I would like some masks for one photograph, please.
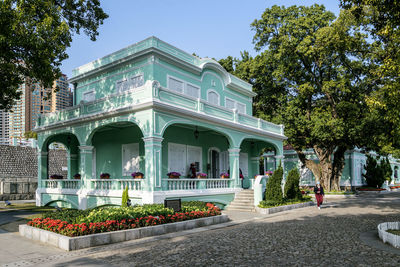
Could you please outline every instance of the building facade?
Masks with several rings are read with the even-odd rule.
[[[2,110],[0,110],[0,145],[5,144],[9,144],[9,113]]]
[[[349,189],[366,185],[365,178],[361,175],[365,174],[365,168],[367,157],[360,149],[354,149],[352,150],[348,150],[345,154],[345,163],[340,182],[340,187]],[[300,186],[315,186],[315,178],[312,172],[302,164],[294,150],[288,149],[284,151],[284,171],[286,175],[291,169],[296,168],[300,171]],[[392,177],[391,184],[399,184],[400,182],[399,172],[400,164],[400,160],[389,156],[389,161],[392,168]],[[264,154],[266,170],[275,170],[275,163],[273,154]],[[312,149],[308,149],[305,153],[306,157],[317,162],[319,161],[316,155]],[[370,154],[376,157],[378,155],[374,153]]]
[[[260,173],[259,158],[264,148],[269,147],[275,151],[275,160],[282,160],[283,155],[284,127],[252,117],[252,99],[255,95],[250,84],[230,74],[214,60],[207,58],[198,58],[154,37],[150,38],[75,69],[70,82],[74,84],[74,106],[66,110],[39,116],[37,125],[39,154],[38,174],[37,205],[56,205],[84,209],[104,205],[120,205],[123,188],[128,187],[132,203],[160,203],[167,199],[197,200],[210,201],[226,206],[242,188],[239,171],[243,173],[245,183],[249,184],[249,179]],[[47,168],[49,145],[55,142],[64,144],[68,152],[68,178],[57,180],[48,179],[52,175]],[[190,166],[195,166],[196,172],[206,173],[207,178],[192,179]],[[134,171],[144,173],[144,179],[133,179],[131,175]],[[102,173],[110,173],[110,179],[100,179]],[[223,172],[229,172],[231,178],[221,178]],[[181,177],[175,178],[170,172],[179,172]],[[79,174],[82,179],[73,179],[74,174]]]
[[[23,83],[18,90],[22,93],[20,100],[17,100],[15,105],[13,106],[12,111],[8,113],[8,122],[4,125],[7,125],[9,130],[8,137],[4,137],[9,139],[8,144],[13,144],[12,139],[24,139],[24,133],[28,131],[32,131],[39,115],[42,114],[53,112],[72,106],[72,94],[67,81],[67,77],[63,74],[59,79],[55,81],[52,88],[45,88],[38,83]],[[55,89],[57,85],[58,90]]]

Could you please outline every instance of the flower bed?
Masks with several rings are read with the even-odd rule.
[[[102,210],[92,211],[100,214],[89,214],[83,218],[93,218],[93,222],[69,223],[68,221],[54,218],[36,218],[27,223],[29,224],[27,225],[50,231],[67,236],[72,237],[123,230],[133,229],[147,226],[151,226],[188,220],[213,216],[220,215],[221,213],[220,209],[216,206],[210,203],[205,204],[206,210],[195,210],[177,213],[167,214],[162,215],[160,214],[156,216],[151,215],[133,218],[126,218],[118,220],[114,220],[96,221],[103,216],[101,216]],[[81,211],[78,219],[85,215]],[[130,208],[119,208],[117,209],[125,210]],[[104,213],[108,213],[106,208]],[[114,216],[120,216],[120,213]],[[73,218],[73,220],[77,220],[77,218]]]
[[[387,189],[377,188],[358,188],[357,191],[384,191]]]
[[[390,189],[400,189],[400,185],[395,185],[397,186],[390,186]]]

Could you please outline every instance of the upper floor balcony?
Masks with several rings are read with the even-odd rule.
[[[157,81],[147,81],[143,86],[119,93],[112,94],[108,96],[88,102],[82,102],[78,105],[57,112],[42,114],[37,120],[36,130],[42,130],[56,128],[96,118],[108,117],[126,113],[131,113],[145,109],[161,109],[195,115],[199,116],[203,119],[214,121],[220,124],[224,124],[228,126],[244,126],[252,128],[274,136],[284,136],[284,126],[271,123],[239,112],[235,109],[229,109],[225,107],[212,104],[202,99],[192,97],[169,89],[161,86]]]

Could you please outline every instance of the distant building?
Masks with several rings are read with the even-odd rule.
[[[53,87],[53,92],[51,100],[51,112],[62,110],[68,107],[72,106],[72,93],[69,87],[69,85],[67,81],[67,76],[63,74],[59,79],[54,82]]]
[[[8,112],[7,112],[0,110],[0,144],[9,144],[9,116]]]
[[[30,84],[27,82],[21,85],[19,89],[22,93],[21,99],[16,102],[8,116],[9,126],[9,132],[8,139],[16,138],[20,139],[24,138],[24,133],[35,128],[37,117],[41,114],[53,112],[64,109],[72,105],[72,94],[68,84],[66,75],[63,74],[59,79],[54,82],[52,88],[45,88],[38,83]],[[56,90],[57,86],[59,90]]]

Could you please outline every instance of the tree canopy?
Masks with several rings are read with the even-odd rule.
[[[53,83],[61,74],[60,67],[62,60],[69,58],[65,51],[70,46],[73,34],[83,32],[89,36],[91,40],[95,41],[98,34],[98,28],[108,16],[101,8],[99,0],[1,0],[0,5],[0,77],[1,75],[0,86],[1,90],[0,109],[9,110],[22,93],[17,90],[19,86],[25,82],[39,82],[46,87],[51,87]]]
[[[367,123],[368,109],[366,98],[374,89],[366,75],[373,65],[368,57],[371,48],[366,35],[357,26],[350,12],[342,11],[337,19],[321,5],[314,5],[309,7],[299,6],[284,7],[276,6],[266,9],[259,20],[255,20],[251,25],[255,33],[253,41],[260,54],[243,62],[239,59],[234,60],[234,74],[251,82],[258,95],[254,102],[255,115],[285,125],[285,133],[289,142],[297,152],[302,163],[310,169],[314,175],[328,189],[339,189],[339,180],[344,164],[344,152],[356,146],[362,147],[368,144],[368,139],[364,130]],[[319,159],[319,163],[307,159],[303,151],[307,148],[313,148]]]
[[[373,40],[373,48],[370,57],[375,63],[376,67],[369,74],[370,80],[379,86],[379,90],[368,98],[368,103],[371,110],[371,120],[377,121],[376,118],[379,118],[379,128],[375,130],[374,141],[378,149],[385,153],[392,153],[400,157],[400,55],[398,51],[400,44],[400,2],[388,0],[341,0],[341,6],[352,13],[363,28],[364,31],[369,33],[369,37]]]

